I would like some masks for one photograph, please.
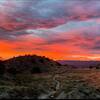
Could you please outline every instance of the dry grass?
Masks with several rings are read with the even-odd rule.
[[[94,69],[90,70],[92,69],[77,69],[75,70],[69,70],[62,74],[60,74],[59,78],[61,81],[62,82],[66,80],[71,79],[81,80],[86,82],[91,86],[93,86],[97,88],[100,88],[100,70]]]
[[[24,87],[26,92],[29,91],[31,91],[33,94],[35,90],[35,93],[39,93],[38,92],[40,93],[38,94],[43,93],[39,91],[42,91],[45,93],[48,93],[48,91],[51,91],[54,86],[54,82],[53,77],[56,77],[56,80],[60,82],[60,88],[59,91],[58,90],[57,95],[59,94],[58,92],[60,91],[60,92],[64,91],[67,93],[64,95],[69,96],[73,95],[76,96],[74,95],[76,92],[76,95],[81,97],[81,95],[79,91],[81,90],[83,92],[85,91],[87,93],[89,90],[89,94],[93,93],[93,95],[100,95],[100,93],[99,93],[94,89],[100,89],[100,71],[95,69],[72,69],[74,70],[70,69],[65,72],[60,74],[54,74],[54,73],[52,74],[44,73],[32,75],[31,76],[26,75],[20,76],[21,75],[16,76],[16,79],[12,83],[14,84],[13,88],[11,83],[7,84],[4,85],[5,80],[4,83],[2,80],[1,83],[0,88],[6,91],[6,87],[10,92],[10,89],[14,88],[14,89],[22,91]],[[32,88],[34,90],[29,90]],[[85,95],[86,94],[82,93],[83,94]],[[19,91],[18,92],[19,94]],[[91,95],[90,96],[91,98]]]

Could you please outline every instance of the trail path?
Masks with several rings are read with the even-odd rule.
[[[41,99],[62,99],[66,96],[65,95],[63,91],[60,91],[61,87],[61,84],[59,80],[56,79],[60,76],[58,75],[54,75],[53,77],[53,81],[54,85],[53,90],[47,94],[43,94],[38,98]]]

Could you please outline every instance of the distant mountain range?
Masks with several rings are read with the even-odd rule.
[[[98,66],[100,63],[100,61],[84,61],[70,60],[59,60],[58,62],[63,65],[67,65],[72,66],[76,68],[88,68]]]

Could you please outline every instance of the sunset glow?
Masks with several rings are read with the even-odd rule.
[[[48,57],[57,60],[100,60],[100,12],[99,14],[100,8],[100,1],[98,0],[0,0],[0,56],[4,59],[10,58],[14,56],[22,55],[27,54],[35,54]]]

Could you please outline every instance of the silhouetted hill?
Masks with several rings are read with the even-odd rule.
[[[88,68],[93,67],[91,68],[98,66],[100,63],[100,61],[75,61],[71,60],[73,61],[65,60],[59,60],[58,62],[63,65],[67,65],[66,64],[70,66],[72,66],[72,68]]]
[[[9,59],[5,61],[4,61],[6,68],[6,72],[9,73],[13,74],[22,73],[32,73],[32,74],[36,73],[40,73],[53,71],[56,67],[57,66],[61,65],[57,62],[43,56],[44,57],[34,55],[30,56],[32,55],[26,55],[24,56],[20,56]]]

